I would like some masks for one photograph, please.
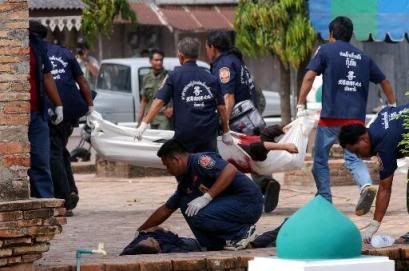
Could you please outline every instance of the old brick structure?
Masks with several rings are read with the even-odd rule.
[[[0,267],[4,270],[32,270],[32,262],[40,258],[43,252],[49,250],[49,242],[55,234],[61,231],[61,225],[66,223],[64,215],[63,200],[49,199],[45,200],[35,199],[29,199],[29,182],[27,176],[27,171],[30,165],[28,134],[28,128],[30,109],[30,100],[28,76],[29,72],[28,10],[27,0],[0,0],[0,149]]]

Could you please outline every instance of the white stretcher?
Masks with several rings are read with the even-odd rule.
[[[122,161],[143,167],[164,168],[156,153],[165,140],[171,139],[174,135],[174,131],[156,130],[149,129],[145,132],[141,141],[134,139],[136,129],[117,125],[103,119],[99,113],[93,112],[87,119],[88,125],[92,127],[91,139],[91,143],[93,147],[99,155],[109,160]],[[233,163],[245,172],[251,172],[263,175],[270,175],[273,173],[280,172],[302,168],[304,164],[304,160],[306,152],[309,134],[313,128],[316,119],[314,115],[310,115],[305,117],[298,119],[291,123],[291,127],[287,133],[279,140],[279,143],[294,143],[299,150],[299,154],[291,154],[285,151],[270,151],[266,160],[261,162],[253,161],[247,153],[238,145],[247,136],[237,133],[233,133],[234,145],[227,145],[222,142],[220,136],[218,139],[218,149],[220,154],[224,159]]]

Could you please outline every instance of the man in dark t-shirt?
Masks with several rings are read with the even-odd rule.
[[[262,195],[259,188],[245,175],[237,170],[233,165],[225,161],[217,153],[188,153],[182,145],[176,140],[170,140],[164,144],[157,153],[170,174],[176,176],[178,185],[174,194],[168,199],[166,203],[157,209],[138,230],[139,231],[160,225],[178,209],[180,209],[185,219],[201,246],[209,250],[232,249],[230,250],[244,249],[255,237],[255,224],[261,216],[263,204]]]
[[[307,67],[307,71],[301,87],[297,108],[297,117],[304,116],[306,98],[317,75],[323,74],[322,99],[322,108],[314,146],[314,154],[313,173],[317,188],[319,194],[328,200],[332,200],[328,162],[330,149],[336,143],[340,128],[344,125],[365,123],[366,110],[369,86],[370,82],[381,85],[390,105],[396,105],[394,94],[391,85],[377,65],[366,55],[360,50],[354,47],[350,42],[353,32],[353,24],[349,18],[340,16],[334,19],[329,25],[330,37],[329,43],[320,46],[315,53]],[[344,154],[345,166],[351,173],[355,181],[360,187],[361,195],[355,210],[356,215],[364,215],[369,211],[376,194],[376,187],[372,185],[372,181],[366,166],[357,156],[345,150]]]
[[[349,125],[342,127],[339,138],[342,147],[362,157],[366,157],[377,156],[380,164],[380,182],[375,211],[373,220],[362,233],[363,240],[368,242],[378,229],[388,207],[391,194],[391,189],[395,170],[397,169],[397,159],[404,157],[404,145],[400,144],[403,138],[403,135],[408,133],[409,129],[404,126],[404,119],[409,115],[409,104],[396,107],[387,107],[382,110],[369,128],[359,124]]]

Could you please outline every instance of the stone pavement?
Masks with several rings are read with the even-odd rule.
[[[68,224],[64,226],[63,233],[51,242],[51,248],[42,259],[37,262],[37,266],[42,266],[75,264],[75,251],[79,248],[95,248],[98,242],[104,242],[109,255],[105,257],[96,255],[84,256],[82,261],[86,263],[106,261],[115,257],[132,240],[135,230],[159,205],[164,203],[176,187],[176,183],[172,177],[156,177],[128,179],[108,178],[98,178],[91,174],[77,174],[76,178],[80,193],[80,201],[73,217],[68,218]],[[257,225],[257,231],[261,232],[273,229],[313,197],[315,192],[315,186],[312,184],[308,186],[294,186],[282,185],[278,208],[272,213],[264,214]],[[409,230],[405,196],[406,190],[406,176],[401,173],[395,178],[393,190],[391,205],[379,232],[397,237]],[[354,216],[354,209],[358,196],[358,189],[354,186],[333,187],[334,201],[336,206],[350,217],[360,227],[366,225],[371,218],[372,214],[361,217]],[[165,226],[182,236],[193,236],[179,211],[166,222]],[[159,257],[152,254],[152,256],[144,256],[144,259],[154,259]],[[282,183],[283,174],[274,175]],[[227,256],[229,252],[219,252],[215,255]],[[126,257],[121,257],[115,261],[124,261]],[[253,254],[254,252],[243,252]]]

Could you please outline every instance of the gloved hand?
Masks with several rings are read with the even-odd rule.
[[[92,113],[94,110],[94,106],[88,106],[88,111],[86,115],[88,116],[88,115],[92,114]]]
[[[140,126],[137,128],[135,138],[140,141],[141,139],[142,141],[142,136],[144,132],[145,132],[148,127],[148,124],[144,122],[141,122]]]
[[[54,110],[54,113],[50,108],[48,112],[51,118],[51,123],[55,125],[56,125],[60,124],[63,120],[63,107],[61,106],[56,106]]]
[[[305,108],[305,105],[301,104],[299,104],[295,107],[297,108],[296,118],[298,118],[303,117],[307,115],[307,112]]]
[[[370,242],[372,237],[378,230],[381,224],[377,221],[376,220],[372,220],[368,225],[361,229],[361,233],[362,239],[365,243],[369,243]]]
[[[207,193],[204,194],[204,195],[195,199],[188,203],[188,207],[185,212],[185,213],[188,217],[196,215],[200,210],[206,206],[211,202],[213,198]]]
[[[227,145],[232,145],[234,141],[233,142],[233,138],[230,132],[230,131],[228,132],[223,134],[222,137],[222,142]]]

